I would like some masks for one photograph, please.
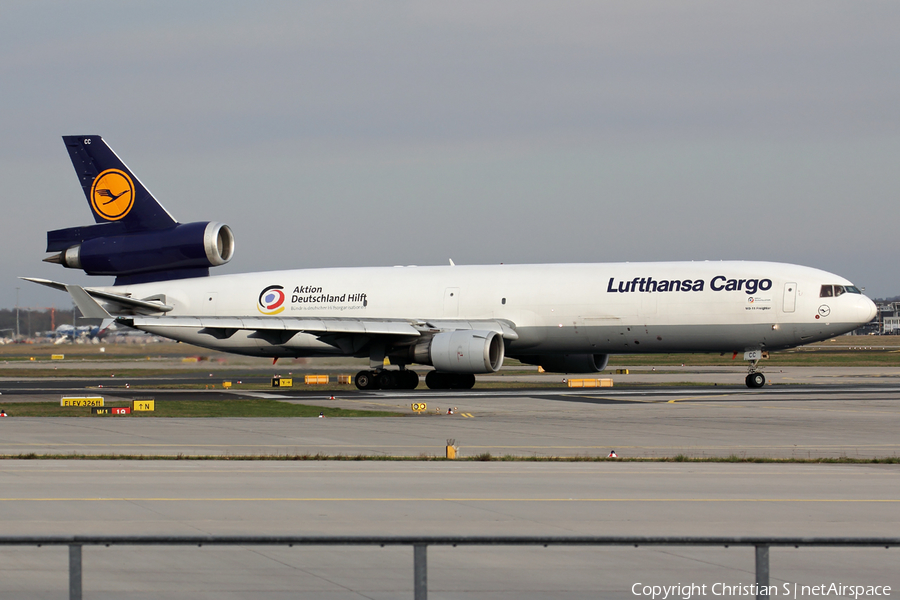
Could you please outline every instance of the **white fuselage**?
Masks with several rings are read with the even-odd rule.
[[[861,293],[847,293],[834,297],[819,297],[822,285],[853,286],[847,279],[817,269],[781,263],[724,261],[720,262],[678,262],[303,269],[175,280],[103,289],[141,299],[163,294],[165,303],[173,308],[166,316],[231,317],[238,319],[331,318],[375,320],[396,319],[420,322],[501,321],[510,325],[518,337],[506,341],[508,356],[551,354],[619,354],[687,351],[732,352],[759,349],[782,349],[832,337],[852,330],[874,318],[876,306]],[[202,332],[202,324],[197,327],[140,326],[144,330],[200,346],[259,356],[310,356],[354,353],[307,333],[297,334],[281,345],[242,330],[224,340]]]

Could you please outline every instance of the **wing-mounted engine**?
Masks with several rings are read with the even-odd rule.
[[[442,372],[476,374],[497,372],[503,364],[505,349],[502,334],[495,331],[479,330],[457,330],[438,333],[414,346],[412,354],[415,363],[434,365],[435,369]]]
[[[561,354],[557,355],[541,355],[519,356],[514,357],[524,363],[537,365],[543,368],[545,372],[556,373],[595,373],[603,371],[608,366],[609,355],[603,354]]]
[[[229,226],[215,222],[177,224],[169,229],[139,232],[119,232],[103,230],[108,225],[74,228],[48,232],[47,252],[59,252],[43,260],[69,268],[80,269],[90,275],[111,275],[117,277],[116,284],[138,283],[155,280],[207,276],[209,267],[223,265],[232,258],[234,251],[234,236]]]

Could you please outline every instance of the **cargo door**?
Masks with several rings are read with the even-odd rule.
[[[796,282],[789,282],[785,284],[783,300],[783,311],[786,313],[791,313],[795,311],[797,287]]]

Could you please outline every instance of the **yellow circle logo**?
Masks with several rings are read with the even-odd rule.
[[[119,220],[126,216],[133,206],[134,202],[134,185],[128,174],[120,170],[114,169],[107,169],[99,174],[94,180],[91,191],[91,202],[93,210],[104,219],[111,221]]]

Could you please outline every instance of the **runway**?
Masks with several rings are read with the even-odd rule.
[[[702,535],[900,536],[900,469],[895,465],[852,465],[692,463],[583,463],[368,461],[0,460],[0,525],[9,534],[225,534]],[[8,418],[0,421],[0,453],[254,457],[317,454],[341,455],[442,456],[448,438],[455,439],[463,456],[604,456],[613,448],[621,456],[896,457],[900,385],[867,377],[852,382],[827,385],[774,385],[753,391],[737,385],[639,387],[590,390],[548,388],[436,392],[343,392],[336,394],[302,390],[244,392],[152,390],[157,400],[251,396],[312,404],[409,411],[409,402],[424,401],[442,414],[366,419],[267,419]],[[412,551],[407,548],[115,548],[85,548],[84,598],[379,599],[412,597]],[[633,584],[753,583],[753,550],[737,548],[459,548],[429,549],[429,597],[458,599],[633,598]],[[771,583],[900,585],[898,550],[772,549]],[[67,556],[62,548],[0,548],[0,598],[65,598]],[[42,399],[82,387],[12,386],[7,380],[2,399]],[[108,397],[146,396],[149,390],[104,390]]]
[[[1,463],[3,531],[12,534],[302,534],[623,535],[900,535],[900,478],[895,468],[882,466],[583,463],[212,462],[56,461],[5,461]],[[85,598],[411,598],[411,549],[202,548],[86,548],[85,553]],[[431,598],[627,598],[635,582],[676,583],[752,582],[753,558],[751,549],[434,548],[429,552]],[[772,550],[772,583],[838,581],[900,586],[898,550],[784,550]],[[66,586],[63,549],[0,549],[0,597],[58,598]]]

